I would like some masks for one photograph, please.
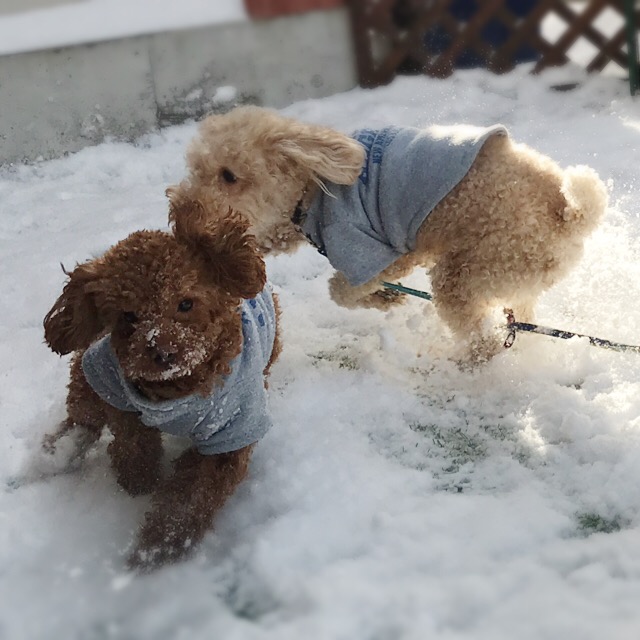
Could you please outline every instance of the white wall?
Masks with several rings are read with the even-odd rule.
[[[84,0],[0,0],[0,15],[12,13],[20,13],[33,10],[83,1]]]
[[[339,9],[255,22],[247,21],[59,49],[0,56],[0,103],[3,107],[0,122],[0,163],[55,157],[101,141],[107,136],[130,140],[158,127],[201,116],[212,109],[226,107],[215,103],[214,97],[219,87],[234,86],[239,100],[280,108],[301,99],[322,97],[353,88],[357,83],[347,10]]]

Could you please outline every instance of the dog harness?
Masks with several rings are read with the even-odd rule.
[[[241,302],[243,344],[241,353],[232,361],[230,374],[224,378],[223,385],[215,387],[210,395],[205,397],[196,394],[171,400],[153,401],[146,398],[125,378],[112,346],[109,335],[89,346],[82,359],[83,372],[92,389],[107,403],[119,410],[137,412],[143,424],[172,435],[190,438],[200,453],[207,455],[219,454],[237,450],[254,443],[263,437],[272,425],[267,406],[267,395],[264,387],[263,372],[271,357],[276,331],[276,314],[271,290],[268,284],[257,297]]]
[[[362,129],[352,135],[366,149],[366,158],[360,177],[354,185],[327,184],[330,194],[320,192],[299,222],[300,229],[336,269],[344,274],[352,286],[365,284],[402,256],[415,248],[417,232],[427,217],[440,201],[465,177],[486,140],[493,135],[509,135],[502,125],[485,128],[457,125],[448,127],[434,126],[427,129],[388,127],[380,130]]]

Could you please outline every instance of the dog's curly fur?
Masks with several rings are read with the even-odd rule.
[[[72,435],[81,454],[97,440],[106,424],[114,436],[107,449],[119,484],[132,495],[153,491],[152,503],[128,563],[147,569],[185,554],[203,537],[214,515],[246,475],[253,445],[221,455],[203,455],[192,447],[175,460],[172,476],[161,479],[162,440],[160,431],[143,425],[136,413],[121,411],[104,402],[90,387],[82,371],[81,360],[85,349],[99,337],[111,333],[112,345],[126,378],[150,399],[172,399],[194,394],[207,395],[230,371],[230,364],[242,349],[241,299],[255,297],[266,284],[265,268],[253,236],[247,234],[247,222],[234,215],[217,218],[205,215],[200,203],[173,196],[171,206],[174,234],[157,231],[137,231],[107,251],[102,257],[77,266],[44,321],[45,339],[52,350],[60,354],[73,353],[67,403],[67,418],[57,432],[45,438],[46,447],[51,451],[62,436]],[[276,323],[276,338],[264,378],[281,350]],[[194,226],[193,222],[204,219],[208,222]]]
[[[494,136],[485,143],[468,174],[435,208],[419,230],[415,250],[403,256],[371,282],[351,288],[342,274],[336,272],[330,283],[331,297],[345,307],[365,306],[385,309],[401,299],[381,291],[379,281],[399,279],[420,265],[429,268],[437,312],[459,339],[470,344],[471,353],[481,360],[494,354],[501,343],[485,326],[489,311],[499,305],[511,307],[520,321],[533,321],[535,303],[540,294],[566,275],[582,255],[584,238],[595,229],[607,205],[607,190],[594,171],[584,166],[562,169],[549,158],[504,136]],[[293,251],[304,239],[291,220],[297,205],[308,206],[318,191],[327,183],[354,184],[362,169],[364,157],[363,147],[350,137],[328,128],[302,123],[258,107],[239,107],[225,114],[206,117],[187,152],[188,177],[171,192],[195,195],[211,203],[210,211],[235,211],[247,218],[264,254]]]

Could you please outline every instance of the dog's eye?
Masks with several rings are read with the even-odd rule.
[[[193,300],[189,299],[184,299],[179,303],[178,307],[178,311],[183,312],[187,312],[191,310],[193,306]]]
[[[226,183],[231,184],[236,183],[237,179],[236,175],[228,169],[227,168],[223,168],[220,174],[222,178]]]
[[[134,324],[138,321],[138,318],[135,312],[128,311],[123,313],[123,318],[127,323]]]

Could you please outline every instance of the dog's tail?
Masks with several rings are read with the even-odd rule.
[[[584,165],[570,166],[564,171],[561,190],[566,202],[562,217],[572,229],[579,230],[584,234],[591,233],[599,223],[608,205],[608,193],[605,185],[593,169]]]

